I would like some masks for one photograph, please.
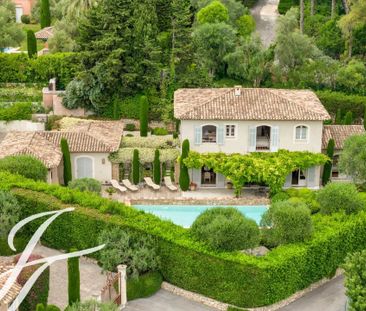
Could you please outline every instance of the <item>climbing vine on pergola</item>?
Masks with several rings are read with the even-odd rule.
[[[236,195],[239,196],[242,188],[245,183],[264,183],[268,185],[272,195],[280,191],[285,183],[287,176],[296,169],[306,169],[313,166],[323,165],[330,159],[325,155],[320,153],[302,152],[293,152],[285,150],[279,150],[278,152],[266,153],[257,152],[244,155],[240,154],[210,153],[201,154],[193,151],[190,152],[188,157],[184,161],[187,167],[199,169],[206,166],[215,172],[223,175],[232,182]]]

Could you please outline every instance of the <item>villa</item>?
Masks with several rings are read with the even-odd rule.
[[[21,23],[21,16],[24,15],[31,15],[31,11],[33,7],[35,4],[36,0],[12,0],[15,6],[15,10],[16,21],[17,23]]]
[[[181,89],[176,91],[174,97],[174,116],[181,121],[180,126],[180,137],[182,141],[188,139],[192,150],[202,153],[217,152],[246,154],[252,152],[275,152],[282,148],[291,151],[307,151],[315,153],[324,152],[330,138],[336,141],[337,157],[342,150],[344,140],[351,135],[364,133],[364,128],[360,125],[345,126],[331,125],[323,125],[324,121],[332,119],[314,92],[306,90],[293,90],[254,88],[243,88],[239,86],[233,88],[199,89]],[[321,182],[321,167],[317,166],[304,170],[297,170],[288,175],[284,187],[305,187],[313,189],[319,189]],[[198,187],[209,187],[224,188],[226,184],[225,177],[203,166],[201,170],[195,169],[190,170],[192,182],[196,183]],[[339,177],[336,173],[335,167],[333,177]]]

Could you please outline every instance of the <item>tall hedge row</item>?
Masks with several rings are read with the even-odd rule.
[[[81,62],[79,54],[75,53],[62,53],[50,54],[31,59],[25,54],[10,54],[0,53],[0,83],[42,83],[47,84],[50,78],[56,77],[58,82],[58,87],[63,90],[67,84],[68,84],[81,69]]]
[[[162,263],[161,272],[165,280],[185,289],[197,292],[224,302],[243,307],[255,307],[275,303],[306,287],[324,277],[332,276],[348,253],[366,248],[366,212],[345,217],[333,216],[313,216],[315,230],[312,239],[305,243],[292,244],[276,248],[263,258],[254,257],[237,252],[214,252],[205,245],[193,240],[185,229],[151,215],[136,210],[120,203],[61,187],[27,180],[8,174],[0,173],[0,188],[11,189],[23,206],[23,217],[39,212],[63,208],[77,203],[75,212],[63,214],[50,226],[43,237],[43,243],[58,249],[67,249],[72,245],[80,249],[96,246],[97,237],[106,226],[111,228],[117,226],[127,231],[131,231],[152,236],[159,245],[159,254]],[[29,226],[29,230],[35,231],[43,220],[37,220]]]

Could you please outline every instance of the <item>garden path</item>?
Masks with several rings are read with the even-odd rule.
[[[256,31],[259,35],[261,39],[264,46],[267,47],[273,42],[275,38],[275,34],[276,22],[278,15],[279,17],[278,8],[279,0],[258,0],[255,6],[251,9],[251,13],[254,18],[256,22]]]

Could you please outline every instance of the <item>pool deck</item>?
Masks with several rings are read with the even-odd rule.
[[[103,186],[102,196],[108,197],[121,202],[132,204],[150,204],[154,205],[159,204],[169,204],[180,205],[184,204],[188,205],[192,204],[199,205],[268,205],[270,201],[267,193],[255,188],[244,189],[240,198],[235,198],[234,195],[233,190],[229,189],[205,188],[201,188],[195,191],[191,191],[183,192],[179,190],[174,192],[162,186],[160,190],[155,191],[145,186],[140,188],[139,191],[135,192],[128,191],[124,193],[118,192],[110,196],[104,191],[108,186]]]

